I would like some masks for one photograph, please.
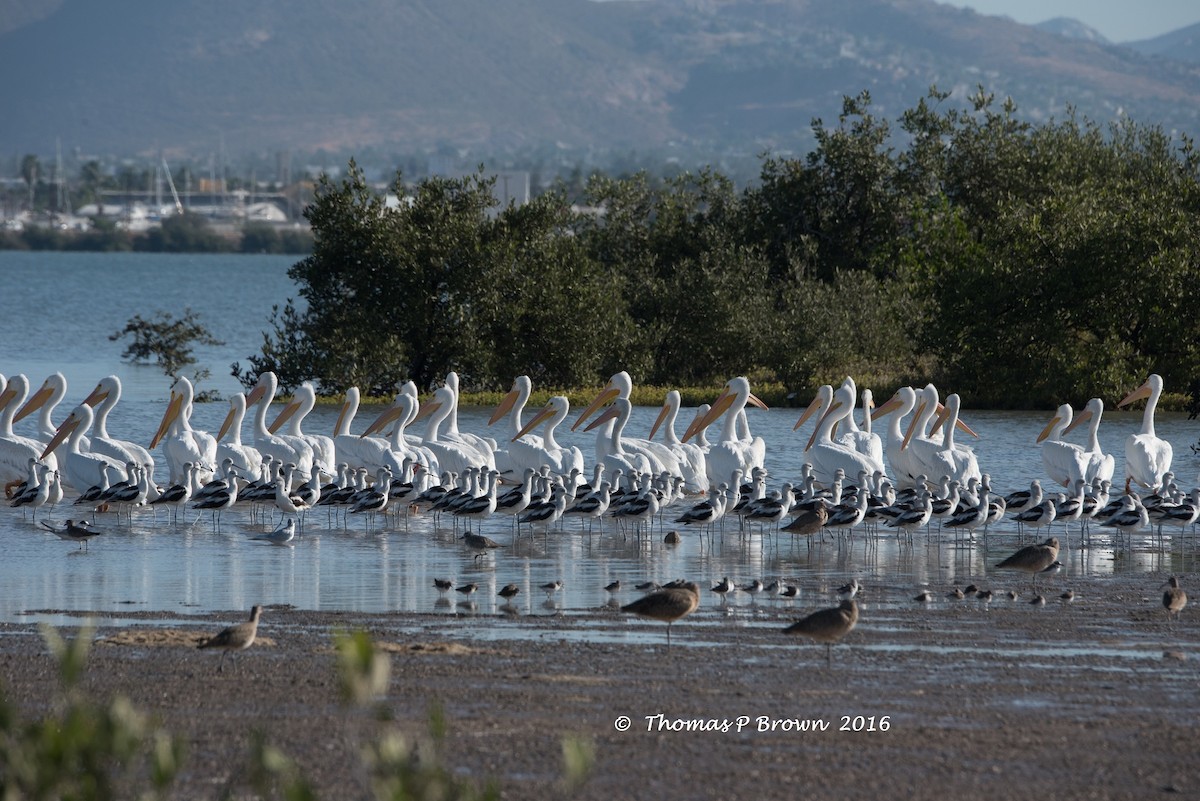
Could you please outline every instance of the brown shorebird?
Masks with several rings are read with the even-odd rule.
[[[819,533],[828,520],[828,510],[823,506],[818,506],[810,510],[804,510],[785,526],[781,530],[794,535],[811,536]]]
[[[447,592],[451,589],[453,589],[453,583],[451,580],[435,578],[433,584],[440,594]]]
[[[198,649],[216,648],[222,650],[222,656],[216,672],[222,672],[225,658],[230,652],[248,649],[253,643],[256,637],[258,624],[262,611],[262,605],[255,605],[251,611],[250,619],[246,622],[231,626],[198,645]]]
[[[1163,596],[1162,603],[1167,612],[1169,620],[1177,618],[1179,614],[1186,605],[1188,599],[1185,591],[1181,588],[1180,583],[1177,577],[1171,576],[1163,586],[1166,587]]]
[[[693,582],[686,582],[679,586],[659,590],[621,607],[621,611],[634,613],[640,616],[667,622],[667,642],[669,650],[671,625],[677,620],[683,618],[698,608],[700,599],[700,587]]]
[[[805,635],[819,642],[825,643],[827,647],[827,665],[831,665],[831,653],[832,645],[840,640],[856,626],[859,616],[858,604],[852,599],[842,600],[838,607],[819,610],[785,628],[784,633]]]
[[[469,596],[473,594],[477,591],[478,587],[477,583],[467,583],[467,584],[456,587],[455,590],[464,596]]]
[[[511,583],[506,585],[498,591],[498,596],[509,602],[520,593],[520,588],[517,584]]]
[[[1057,561],[1059,550],[1059,540],[1055,537],[1051,537],[1040,544],[1025,546],[1006,559],[996,565],[997,569],[1009,568],[1018,570],[1032,575],[1035,591],[1037,576],[1051,566]]]
[[[946,598],[954,600],[962,600],[966,597],[961,588],[955,587],[946,594]]]
[[[464,541],[467,547],[477,552],[476,556],[477,560],[490,550],[503,547],[498,543],[486,536],[468,532],[461,537]]]
[[[1040,594],[1035,594],[1029,603],[1035,606],[1044,606],[1046,602],[1044,597]]]
[[[929,603],[933,601],[933,596],[931,592],[927,591],[923,591],[916,596],[914,596],[913,600],[920,603]]]

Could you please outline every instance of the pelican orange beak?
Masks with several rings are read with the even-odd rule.
[[[109,392],[103,388],[102,384],[98,384],[95,388],[83,401],[84,404],[94,408],[100,403],[107,399]]]
[[[794,426],[793,431],[797,430],[816,412],[819,407],[821,399],[819,395],[812,400],[812,401],[802,414]]]
[[[15,389],[7,388],[2,392],[0,392],[0,409],[4,408],[12,401],[16,394]]]
[[[552,416],[556,410],[552,405],[548,404],[514,436],[511,441],[515,441],[533,430],[544,421]]]
[[[337,436],[338,432],[342,429],[342,425],[348,412],[350,405],[349,401],[343,402],[343,404],[336,420],[332,435]]]
[[[183,396],[172,391],[170,401],[158,428],[149,446],[150,449],[157,447],[171,425],[180,414],[183,406]]]
[[[248,408],[253,406],[264,398],[266,391],[265,385],[260,384],[255,386],[247,396],[246,399],[246,404]]]
[[[235,415],[235,409],[231,406],[220,428],[217,436],[217,440],[220,441],[225,437],[232,425]]]
[[[648,439],[653,440],[654,436],[669,414],[670,408],[668,404],[664,403],[653,424],[649,434]]]
[[[1151,388],[1148,380],[1137,389],[1133,391],[1117,404],[1118,408],[1123,407],[1140,399],[1147,398],[1151,395]]]
[[[921,401],[918,405],[912,419],[909,424],[901,446],[901,450],[906,449],[915,433],[918,421],[926,405],[926,401]]]
[[[898,393],[880,406],[875,407],[875,411],[871,414],[871,420],[874,421],[898,409],[902,404]]]
[[[359,437],[362,438],[381,431],[400,417],[402,411],[399,406],[393,405],[385,409],[380,414],[367,428]]]
[[[268,428],[269,433],[276,433],[282,425],[292,417],[300,407],[299,402],[293,401],[283,408],[274,421]]]
[[[497,422],[510,412],[519,397],[519,392],[515,385],[504,397],[491,416],[488,423],[489,426]]]
[[[964,422],[960,416],[956,422],[956,428],[960,429],[974,438],[979,440],[979,435]]]
[[[441,408],[442,404],[440,401],[431,400],[430,402],[421,405],[416,416],[412,419],[414,423],[427,417],[437,410]]]
[[[72,412],[57,429],[54,436],[46,446],[38,459],[44,459],[66,440],[82,421]]]
[[[13,418],[14,423],[19,422],[45,404],[53,393],[53,389],[45,382],[26,402],[15,414]],[[0,403],[0,408],[7,404],[7,401]]]
[[[1064,436],[1074,429],[1093,417],[1093,412],[1089,409],[1084,409],[1079,415],[1075,417],[1069,425],[1063,430],[1062,434]]]
[[[1041,443],[1049,436],[1055,425],[1057,425],[1062,418],[1056,414],[1046,425],[1037,437],[1036,442]],[[1076,424],[1073,420],[1072,427]],[[1063,432],[1065,435],[1066,431]]]
[[[615,407],[611,407],[598,417],[583,430],[587,432],[599,427],[608,421],[617,417],[620,411]]]
[[[619,395],[619,391],[610,381],[609,384],[598,394],[587,408],[583,411],[578,419],[572,426],[572,431],[576,430],[582,423],[598,410],[615,399]],[[584,430],[591,430],[591,426]]]
[[[768,405],[751,392],[747,397],[747,403],[763,410],[769,410]]]
[[[728,410],[735,398],[735,393],[731,392],[727,386],[713,403],[710,409],[702,418],[694,419],[681,440],[686,442],[701,431],[705,429]]]
[[[833,413],[841,408],[843,404],[839,401],[835,401],[829,407],[817,423],[804,449],[806,451],[810,450],[814,443],[824,420],[829,418]]]

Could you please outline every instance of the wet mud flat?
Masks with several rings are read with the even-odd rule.
[[[869,585],[864,590],[860,623],[826,662],[825,646],[784,636],[784,625],[836,599],[815,589],[793,604],[770,600],[737,606],[721,604],[710,592],[696,613],[676,624],[668,651],[664,625],[629,617],[610,607],[518,616],[481,615],[462,605],[456,615],[321,613],[268,606],[260,624],[261,641],[216,673],[217,655],[194,649],[196,638],[245,617],[241,611],[182,619],[175,613],[133,612],[99,627],[83,686],[96,699],[122,692],[188,743],[185,767],[173,790],[177,798],[252,797],[246,779],[250,738],[256,729],[296,760],[324,798],[369,798],[368,779],[358,751],[385,726],[420,737],[434,703],[443,710],[448,726],[442,757],[462,775],[495,780],[508,799],[560,794],[563,737],[579,735],[595,743],[595,770],[577,795],[597,799],[660,797],[940,798],[973,794],[983,799],[1200,797],[1200,635],[1195,605],[1168,624],[1154,580],[1142,575],[1071,579],[1074,601],[1059,601],[1062,582],[1046,583],[1046,606],[1031,606],[1028,582],[1015,577],[992,583],[993,602],[946,599],[950,587],[932,586],[933,603],[914,602],[916,587]],[[388,724],[339,702],[332,631],[364,628],[392,658],[391,683],[383,704],[394,716]],[[5,691],[25,715],[45,712],[56,698],[57,672],[32,622],[0,624],[0,671]]]

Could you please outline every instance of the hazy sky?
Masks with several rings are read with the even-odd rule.
[[[951,5],[969,7],[982,14],[1007,16],[1021,23],[1034,24],[1056,17],[1068,17],[1078,19],[1098,31],[1110,41],[1123,42],[1146,39],[1200,22],[1200,4],[1193,0],[940,0]]]

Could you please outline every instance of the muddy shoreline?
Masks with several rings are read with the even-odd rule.
[[[810,798],[978,796],[982,798],[1130,799],[1169,795],[1200,797],[1200,631],[1192,605],[1174,625],[1167,622],[1153,578],[1142,575],[1072,579],[1076,600],[1031,606],[1028,587],[1014,577],[992,588],[1020,590],[1018,601],[949,601],[937,586],[933,604],[915,603],[913,587],[867,586],[859,625],[826,663],[824,646],[784,637],[782,627],[817,606],[813,598],[791,607],[775,601],[728,609],[709,596],[696,614],[676,624],[669,652],[663,625],[631,618],[607,607],[525,617],[475,615],[326,613],[268,606],[262,618],[262,641],[216,674],[217,655],[193,649],[193,641],[245,616],[237,610],[185,620],[170,612],[102,612],[128,624],[98,628],[83,687],[96,699],[123,692],[188,743],[185,767],[174,788],[174,798],[253,797],[245,780],[249,738],[256,729],[298,761],[323,798],[366,798],[369,793],[358,747],[382,725],[339,703],[331,636],[335,629],[363,628],[392,656],[392,678],[385,702],[401,732],[423,734],[432,703],[442,706],[448,726],[444,757],[463,775],[496,781],[507,799],[560,794],[562,739],[579,734],[596,744],[596,769],[578,795],[584,798],[791,796]],[[0,623],[0,673],[6,693],[26,715],[45,711],[56,695],[57,673],[32,622]]]

